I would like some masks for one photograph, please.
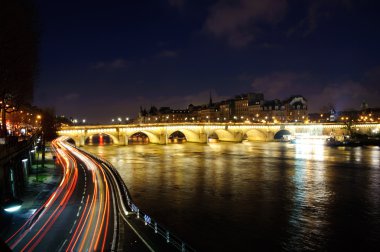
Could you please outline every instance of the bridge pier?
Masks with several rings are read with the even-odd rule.
[[[119,135],[118,139],[119,141],[119,145],[128,145],[128,136],[126,135]]]
[[[208,143],[208,134],[204,133],[206,132],[202,132],[200,133],[199,134],[199,143]]]
[[[168,137],[165,131],[163,134],[162,132],[159,136],[159,144],[166,145],[168,142]]]
[[[79,139],[79,145],[80,147],[85,145],[85,136],[80,136]]]

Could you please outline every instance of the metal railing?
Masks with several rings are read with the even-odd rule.
[[[18,141],[18,138],[9,138],[13,140],[9,141],[5,144],[0,145],[0,163],[12,158],[22,152],[29,148],[36,142],[37,136],[38,135],[34,135],[29,138],[30,139],[25,139],[21,141]]]
[[[79,149],[84,152],[99,162],[105,164],[110,170],[113,174],[117,180],[116,182],[123,192],[122,197],[124,205],[126,203],[132,212],[135,213],[137,219],[144,223],[146,227],[147,226],[151,228],[154,233],[160,235],[164,239],[165,239],[167,243],[171,244],[181,252],[190,251],[197,251],[186,243],[176,235],[172,233],[165,227],[153,219],[146,213],[140,210],[136,204],[132,200],[129,192],[124,182],[116,168],[108,161],[82,149]],[[77,148],[76,146],[72,145],[73,147]]]

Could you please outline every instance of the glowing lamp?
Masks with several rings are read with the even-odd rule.
[[[12,199],[14,200],[11,200],[3,204],[3,208],[6,212],[10,213],[18,211],[21,207],[22,203],[23,203],[22,200],[16,199]]]

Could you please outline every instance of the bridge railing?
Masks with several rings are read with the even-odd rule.
[[[176,235],[168,230],[169,229],[164,226],[160,224],[152,218],[146,213],[140,210],[136,204],[132,200],[129,192],[124,182],[116,168],[108,161],[104,159],[86,151],[82,149],[80,150],[84,152],[99,162],[103,163],[108,166],[117,179],[118,186],[124,191],[122,196],[124,201],[129,207],[132,212],[136,214],[136,218],[142,222],[147,226],[151,228],[154,233],[160,235],[166,242],[171,244],[181,252],[190,251],[197,251],[190,246],[190,245],[186,243]],[[76,148],[78,147],[71,145]]]

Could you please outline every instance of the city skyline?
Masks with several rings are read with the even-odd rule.
[[[150,1],[115,1],[105,6],[99,0],[86,3],[62,2],[47,3],[37,0],[42,32],[41,36],[40,73],[34,98],[36,105],[43,107],[55,107],[57,114],[82,118],[92,122],[106,122],[116,116],[136,116],[140,106],[147,107],[152,105],[182,108],[190,104],[202,104],[207,102],[211,89],[214,100],[225,100],[236,94],[252,92],[264,93],[267,99],[285,99],[290,96],[300,94],[308,100],[310,112],[319,112],[324,105],[333,104],[338,110],[359,109],[362,102],[366,101],[370,107],[379,107],[379,91],[380,67],[378,46],[380,37],[376,31],[379,24],[376,12],[378,3],[367,1],[316,1],[310,2],[292,1],[251,1],[241,0],[231,3],[227,1],[188,1],[184,0]]]

